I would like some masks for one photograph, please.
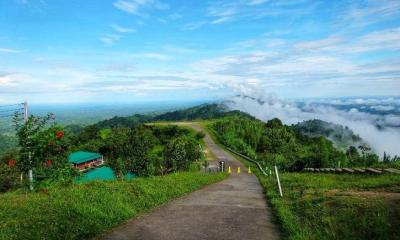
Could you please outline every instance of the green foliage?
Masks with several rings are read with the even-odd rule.
[[[186,109],[174,111],[159,115],[154,117],[153,120],[158,121],[181,121],[190,120],[207,119],[218,118],[224,116],[226,109],[223,105],[215,104],[205,104],[201,105]]]
[[[200,140],[204,138],[205,137],[205,133],[201,131],[199,132],[197,132],[196,135],[196,139]]]
[[[64,188],[54,188],[45,193],[35,193],[11,192],[0,195],[0,238],[9,240],[18,239],[89,239],[124,222],[129,219],[160,205],[193,191],[205,185],[220,181],[225,178],[226,174],[205,174],[188,172],[166,175],[168,176],[144,178],[131,181],[114,181],[92,182],[85,184],[74,185]]]
[[[310,137],[318,137],[323,136],[331,140],[335,145],[337,147],[342,150],[345,150],[351,146],[356,145],[364,144],[363,140],[350,129],[347,127],[329,122],[316,119],[311,120],[300,122],[294,125],[293,126],[297,132],[306,135]]]
[[[118,117],[116,116],[110,119],[101,121],[95,124],[94,126],[101,129],[106,128],[130,128],[135,127],[144,123],[151,121],[152,117],[148,115],[144,115],[136,114],[135,115],[126,117]]]
[[[148,176],[154,174],[153,169],[153,164],[149,155],[150,150],[155,146],[157,140],[149,128],[136,128],[132,130],[129,137],[128,144],[132,148],[131,155],[126,156],[128,159],[125,160],[127,164],[127,168],[139,176]]]
[[[233,115],[233,116],[226,117],[215,121],[212,126],[213,130],[217,132],[217,136],[223,144],[232,148],[252,158],[256,158],[256,149],[259,149],[259,144],[263,135],[264,125],[262,122],[249,117],[245,117]]]
[[[86,127],[85,127],[82,132],[78,135],[78,140],[81,142],[88,142],[94,140],[92,139],[97,139],[100,135],[100,128],[96,125],[91,125]]]
[[[16,169],[5,164],[1,164],[0,162],[0,193],[3,192],[7,191],[10,189],[15,188],[20,185],[20,181],[19,183],[18,178],[19,173]]]
[[[68,167],[67,158],[68,149],[70,145],[68,137],[62,127],[55,124],[53,116],[50,114],[45,117],[30,116],[25,124],[20,124],[21,120],[17,118],[15,120],[16,129],[19,147],[18,159],[16,163],[17,169],[22,173],[26,173],[27,170],[32,169],[34,170],[36,181],[51,181],[59,179],[60,171],[62,174],[62,169]],[[71,181],[72,177],[71,175],[70,179],[67,181]],[[67,177],[66,174],[63,178]]]
[[[162,175],[174,171],[187,170],[192,162],[200,159],[202,155],[199,139],[195,133],[187,129],[175,126],[145,126],[141,125],[134,128],[121,128],[107,129],[107,133],[103,140],[99,140],[99,136],[90,142],[101,142],[102,146],[97,149],[105,155],[109,166],[117,173],[117,176],[122,176],[127,172],[132,172],[139,176]]]
[[[202,151],[199,147],[199,143],[193,139],[183,136],[185,137],[180,137],[176,138],[171,141],[167,145],[165,149],[164,155],[166,163],[166,167],[172,171],[183,170],[188,170],[192,162],[196,161],[201,159],[202,155]]]
[[[10,135],[0,134],[0,157],[8,152],[13,150],[17,145],[17,138],[14,136]]]
[[[370,152],[371,149],[364,145],[360,146],[361,155],[355,147],[350,147],[347,154],[336,148],[332,142],[323,136],[310,137],[301,133],[293,126],[284,125],[279,119],[273,119],[265,123],[249,116],[236,114],[232,114],[223,118],[215,120],[211,125],[217,136],[219,141],[225,145],[241,153],[259,161],[262,165],[267,166],[278,165],[281,169],[292,170],[300,170],[306,167],[327,167],[350,166],[372,166],[378,163],[378,156]]]

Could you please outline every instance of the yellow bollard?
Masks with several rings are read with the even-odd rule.
[[[231,172],[231,167],[229,165],[228,170],[229,175]]]
[[[240,173],[241,171],[240,167],[237,168],[237,173]]]
[[[252,173],[251,168],[249,165],[248,169],[248,173],[251,174]]]

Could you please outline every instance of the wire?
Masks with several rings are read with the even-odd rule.
[[[9,107],[16,106],[24,104],[25,103],[20,103],[16,104],[4,105],[0,105],[0,108]]]
[[[0,113],[5,112],[17,112],[21,110],[23,110],[23,108],[18,108],[20,109],[14,109],[4,110],[0,110]]]
[[[17,115],[17,116],[22,115],[24,114],[18,113],[10,115],[0,115],[0,118],[4,118],[13,117]]]

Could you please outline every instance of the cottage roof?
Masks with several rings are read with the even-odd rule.
[[[82,151],[78,151],[69,155],[68,160],[69,163],[78,164],[79,164],[93,160],[95,160],[102,157],[102,155],[98,153]]]

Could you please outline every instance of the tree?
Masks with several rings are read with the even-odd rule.
[[[127,171],[126,166],[124,159],[129,156],[130,146],[126,145],[128,144],[129,133],[130,129],[124,128],[117,128],[113,129],[106,139],[104,146],[99,150],[106,155],[107,159],[107,163],[113,170],[118,178],[122,178]]]
[[[150,130],[142,126],[132,129],[134,130],[130,131],[128,144],[132,149],[131,156],[127,160],[127,169],[131,171],[140,176],[148,176],[153,174],[154,167],[150,157],[149,153],[155,144],[156,140],[151,130]]]
[[[266,127],[269,128],[280,128],[284,125],[283,124],[281,120],[277,118],[274,118],[272,119],[268,121],[267,120]]]
[[[188,170],[191,163],[197,160],[201,160],[202,154],[201,149],[199,145],[196,141],[185,136],[184,136],[173,139],[167,145],[165,149],[164,155],[166,164],[166,168],[171,171],[184,170]]]
[[[52,114],[49,114],[44,117],[39,117],[31,115],[24,124],[20,124],[21,120],[17,116],[14,120],[16,128],[19,146],[19,158],[16,164],[20,171],[25,172],[29,170],[35,170],[43,178],[51,178],[56,172],[59,169],[67,167],[67,153],[69,144],[63,128],[55,123],[55,120]]]
[[[100,138],[100,129],[95,125],[91,125],[86,127],[85,127],[81,133],[79,134],[78,138],[80,142],[87,142],[95,139]]]

